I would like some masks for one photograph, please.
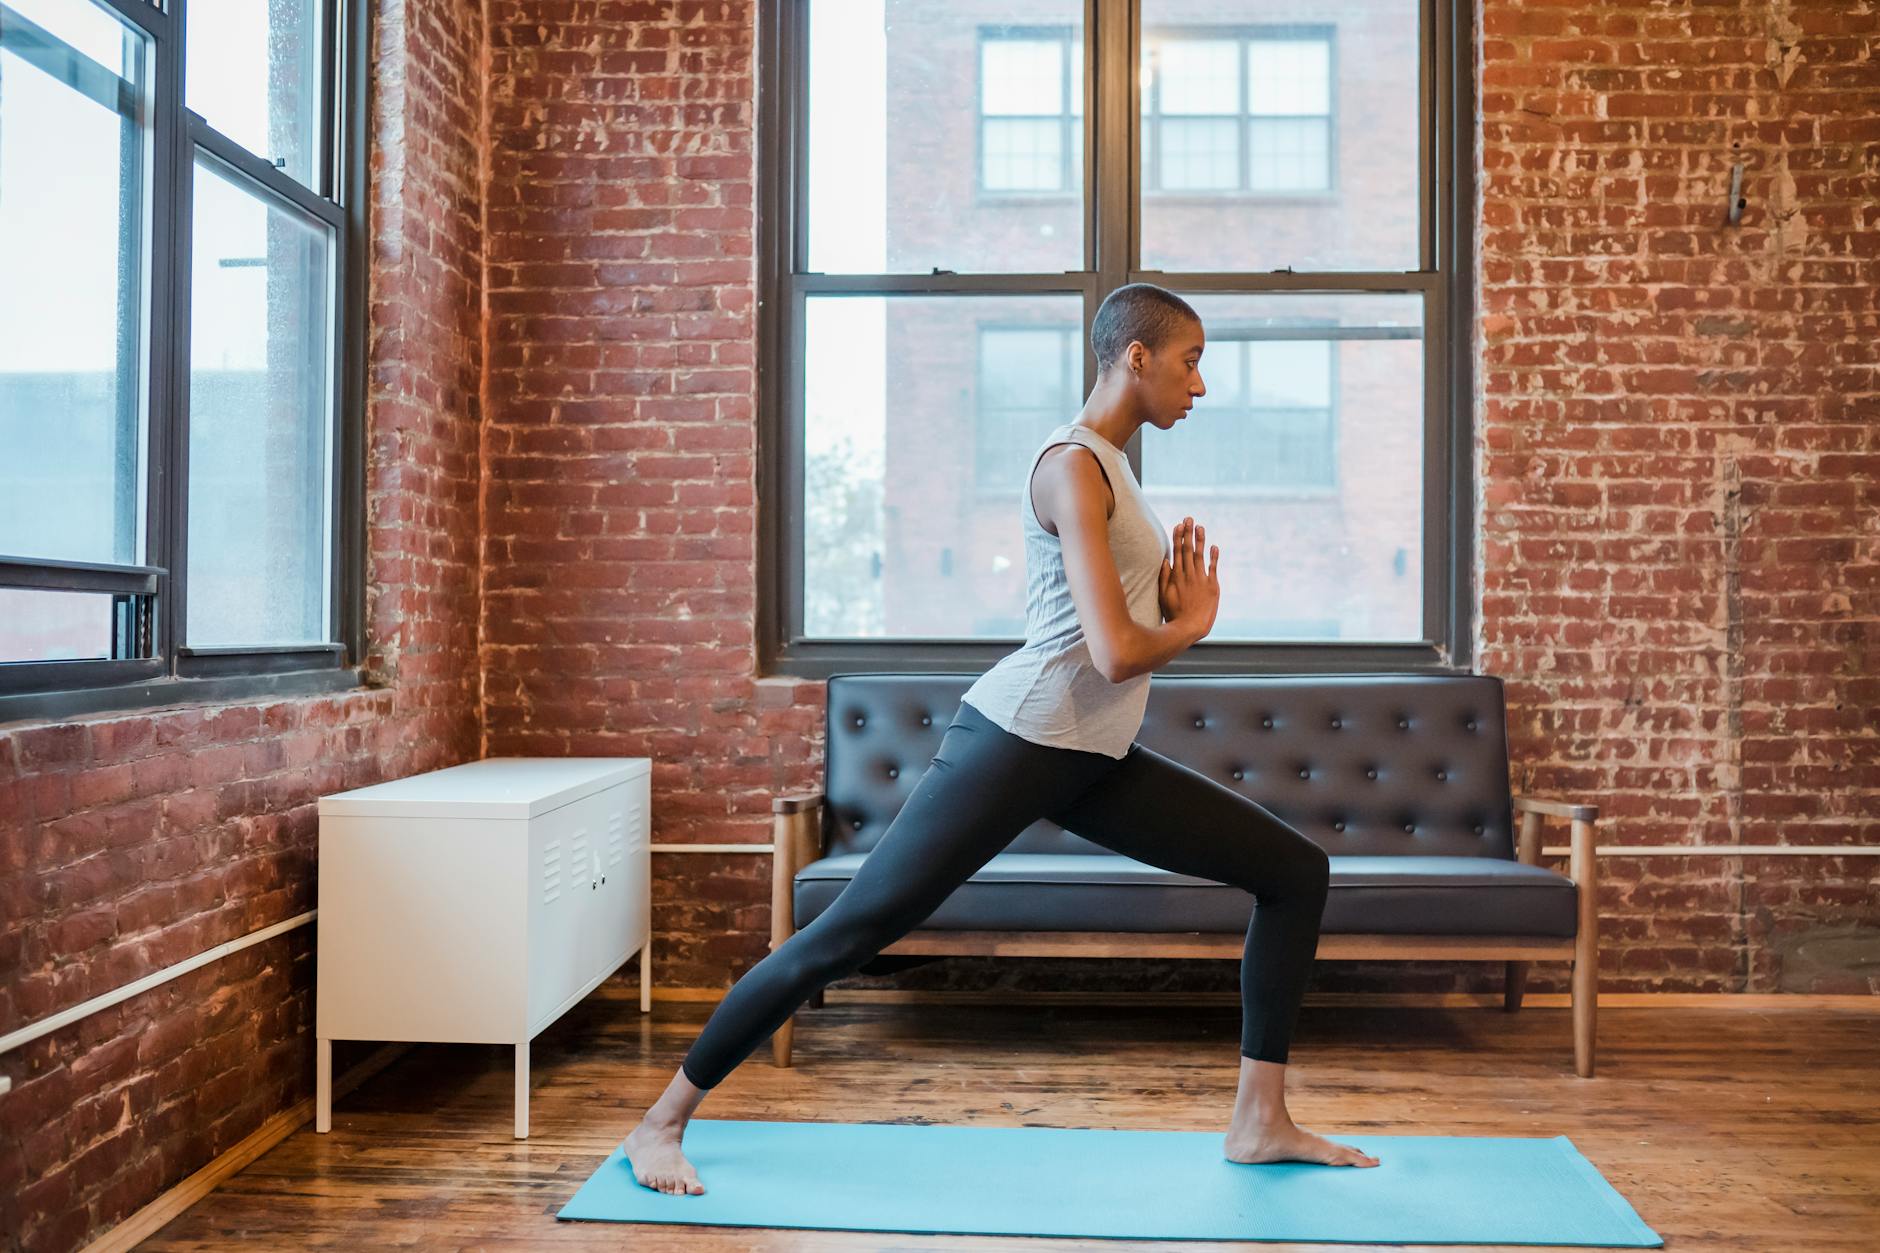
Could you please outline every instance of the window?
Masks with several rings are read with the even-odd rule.
[[[1332,45],[1329,31],[1288,28],[1255,33],[1151,34],[1144,43],[1142,77],[1144,191],[1158,193],[1305,194],[1332,190]]]
[[[340,522],[356,505],[341,414],[357,413],[356,358],[345,346],[357,327],[343,296],[355,275],[363,168],[358,142],[335,142],[359,124],[340,40],[355,48],[364,23],[336,0],[172,0],[162,7],[88,0],[0,0],[0,209],[0,291],[31,294],[0,303],[0,719],[187,699],[346,686],[358,645],[362,566]]]
[[[1082,179],[1083,48],[1069,29],[1025,33],[1009,27],[984,29],[980,31],[980,187],[990,193],[1071,193],[1081,188]]]
[[[982,327],[979,331],[979,365],[976,389],[975,479],[979,489],[1009,493],[1022,487],[1031,455],[1052,429],[1073,419],[1081,406],[1084,349],[1078,325],[1069,324],[1056,327]]]
[[[1256,0],[1054,0],[966,9],[901,0],[812,0],[760,9],[760,106],[760,671],[817,677],[854,669],[981,671],[1019,643],[1026,614],[1021,497],[1030,457],[1051,427],[1074,420],[1096,380],[1087,335],[1096,307],[1121,284],[1148,280],[1182,294],[1204,318],[1206,398],[1170,430],[1146,427],[1122,449],[1160,517],[1197,516],[1222,547],[1223,606],[1212,635],[1171,664],[1170,671],[1466,669],[1470,628],[1469,219],[1470,22],[1451,1],[1380,6],[1368,0],[1299,0],[1279,26]]]

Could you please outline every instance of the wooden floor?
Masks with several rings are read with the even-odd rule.
[[[1511,1016],[1494,1009],[1400,1009],[1308,1005],[1295,1040],[1287,1093],[1296,1122],[1324,1134],[1568,1136],[1666,1241],[1666,1248],[1869,1253],[1880,1248],[1880,1015],[1831,1011],[1601,1007],[1597,1077],[1573,1076],[1568,1010],[1530,1006]],[[643,1017],[635,984],[612,981],[535,1040],[531,1139],[512,1139],[510,1051],[494,1046],[420,1045],[336,1103],[331,1134],[298,1131],[138,1247],[155,1250],[260,1248],[715,1249],[1171,1249],[1231,1247],[1203,1242],[991,1238],[556,1221],[554,1214],[616,1144],[667,1081],[711,1006],[659,1002]],[[798,1019],[795,1069],[774,1069],[765,1045],[706,1100],[699,1118],[884,1121],[1218,1131],[1226,1125],[1236,1076],[1238,1020],[1234,1007],[1015,1006],[851,1003],[832,991],[827,1005]],[[1363,1246],[1242,1242],[1258,1250],[1452,1246]]]

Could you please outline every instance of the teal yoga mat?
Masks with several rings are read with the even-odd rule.
[[[693,1119],[683,1144],[708,1191],[698,1196],[669,1196],[637,1184],[620,1145],[557,1214],[561,1219],[729,1226],[998,1235],[1449,1244],[1528,1244],[1660,1248],[1664,1243],[1565,1136],[1534,1138],[1331,1135],[1381,1160],[1375,1168],[1333,1167],[1307,1163],[1239,1164],[1223,1159],[1221,1133],[1094,1129]]]

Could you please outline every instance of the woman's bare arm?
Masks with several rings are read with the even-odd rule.
[[[1192,618],[1181,618],[1147,629],[1130,618],[1120,579],[1109,548],[1106,480],[1094,454],[1073,444],[1047,450],[1033,478],[1033,492],[1042,524],[1056,530],[1061,544],[1069,587],[1094,665],[1114,684],[1156,669],[1190,647],[1206,634]]]

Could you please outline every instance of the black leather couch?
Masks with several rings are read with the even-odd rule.
[[[1504,1008],[1519,1008],[1529,960],[1573,962],[1572,993],[1576,1073],[1592,1075],[1597,955],[1593,805],[1511,796],[1502,683],[1492,675],[1170,676],[1154,675],[1138,741],[1248,796],[1327,849],[1332,879],[1317,956],[1321,960],[1391,958],[1505,962]],[[1043,818],[1028,828],[915,929],[882,952],[881,962],[903,955],[1134,956],[1239,957],[1255,898],[1240,888],[1175,874],[1123,857]],[[772,948],[827,908],[886,829],[928,765],[973,676],[961,674],[846,674],[827,681],[826,790],[776,799]],[[1539,864],[1544,816],[1569,820],[1572,853],[1568,875]],[[793,1020],[772,1037],[776,1064],[790,1065]]]

